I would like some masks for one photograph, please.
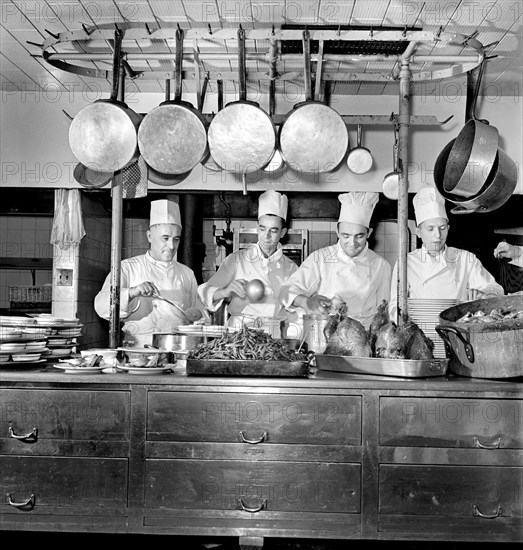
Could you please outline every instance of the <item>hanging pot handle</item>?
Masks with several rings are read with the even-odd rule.
[[[453,333],[460,340],[464,347],[465,353],[470,363],[474,363],[475,358],[473,349],[468,337],[469,333],[466,331],[461,331],[454,327],[445,326],[441,325],[437,325],[435,329],[438,334],[443,340],[450,350],[452,348],[448,335],[444,332],[447,331]]]
[[[310,35],[309,30],[305,29],[302,35],[302,40],[304,63],[304,74],[305,96],[305,101],[312,101],[313,99],[311,83],[311,63],[310,40]]]
[[[238,46],[238,70],[239,92],[239,97],[240,101],[246,101],[246,79],[245,56],[245,33],[244,29],[240,26],[237,32]]]
[[[362,137],[362,126],[363,125],[359,124],[357,126],[357,147],[359,148],[361,147]]]
[[[176,41],[175,64],[175,84],[174,101],[179,102],[181,101],[182,93],[182,82],[183,60],[183,48],[184,32],[179,26],[176,31]]]
[[[475,115],[477,100],[479,93],[484,69],[485,59],[479,64],[477,79],[474,86],[473,79],[474,69],[467,72],[467,87],[466,110],[465,122],[472,120],[478,121],[486,124],[490,124],[487,120],[481,119],[477,119]]]
[[[119,77],[121,58],[121,45],[123,37],[123,32],[121,29],[117,28],[114,33],[113,63],[112,72],[112,85],[110,99],[111,102],[116,102],[118,99]]]
[[[393,155],[393,172],[396,173],[398,172],[398,131],[396,123],[394,123],[394,134]]]

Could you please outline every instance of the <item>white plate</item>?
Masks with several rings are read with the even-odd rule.
[[[92,374],[101,373],[105,367],[104,366],[86,367],[80,367],[72,365],[68,365],[67,363],[61,363],[59,364],[53,364],[54,367],[64,371],[65,373],[74,374]]]
[[[5,366],[11,367],[18,366],[24,366],[37,364],[42,363],[47,361],[44,359],[38,359],[40,360],[32,361],[18,361],[0,362],[0,368],[2,368]]]
[[[172,370],[172,366],[170,364],[169,366],[155,367],[138,367],[122,366],[118,366],[118,369],[128,372],[130,374],[146,375],[159,374],[165,373]]]
[[[3,343],[5,344],[0,344],[0,349],[2,352],[19,353],[25,351],[26,347],[26,343]]]

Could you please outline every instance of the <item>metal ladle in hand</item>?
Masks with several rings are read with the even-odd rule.
[[[153,297],[164,301],[179,310],[183,314],[186,319],[190,323],[196,322],[202,318],[202,313],[199,309],[195,308],[188,309],[186,312],[183,308],[174,302],[154,292]]]

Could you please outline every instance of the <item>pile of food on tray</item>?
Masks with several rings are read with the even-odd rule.
[[[211,360],[219,359],[238,360],[292,361],[307,361],[308,357],[303,353],[288,349],[282,342],[275,339],[269,334],[261,330],[244,326],[241,330],[234,332],[226,332],[220,337],[209,342],[200,344],[193,350],[189,352],[188,359]]]
[[[517,311],[512,305],[505,308],[499,307],[493,309],[488,313],[482,309],[480,309],[474,313],[468,312],[460,318],[455,321],[457,323],[465,323],[469,324],[476,323],[489,323],[519,319],[523,320],[523,311]]]

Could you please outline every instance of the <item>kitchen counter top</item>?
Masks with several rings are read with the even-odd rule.
[[[127,385],[184,386],[214,387],[239,391],[260,388],[280,387],[300,389],[313,387],[319,389],[365,389],[428,390],[445,392],[446,390],[470,392],[479,392],[486,395],[495,393],[500,391],[523,395],[523,377],[508,379],[490,379],[468,378],[450,374],[441,377],[419,378],[401,378],[397,377],[341,373],[326,371],[312,371],[308,378],[286,377],[238,377],[188,376],[184,367],[174,366],[172,373],[163,374],[141,375],[125,373],[103,374],[67,374],[50,366],[36,368],[32,367],[8,368],[0,369],[0,383],[5,386],[29,386],[33,383],[63,384],[83,384],[88,383],[96,386],[117,384]]]

